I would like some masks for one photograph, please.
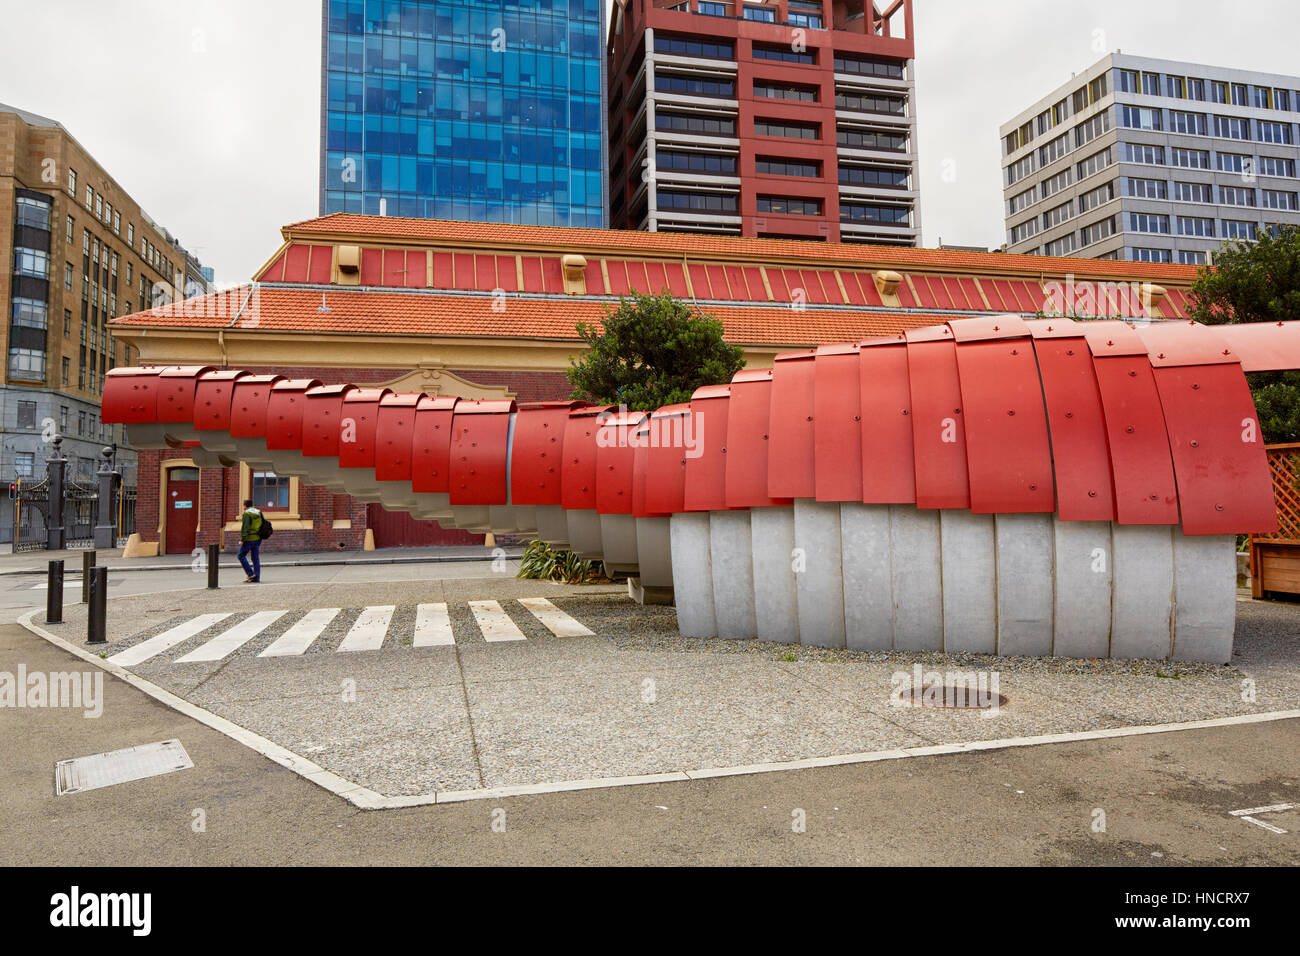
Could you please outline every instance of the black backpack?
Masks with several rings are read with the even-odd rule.
[[[272,536],[274,531],[271,521],[262,513],[261,520],[261,525],[258,531],[259,539],[264,540]]]

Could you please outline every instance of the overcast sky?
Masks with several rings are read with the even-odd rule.
[[[280,226],[317,214],[321,0],[3,0],[0,39],[0,101],[59,120],[148,212],[217,273],[222,284],[246,280],[277,247]],[[916,0],[917,94],[924,244],[1000,245],[1003,235],[997,127],[1109,51],[1284,73],[1300,73],[1296,48],[1300,11],[1293,0],[1233,3],[1210,0],[1084,0],[1074,4],[1051,0]]]

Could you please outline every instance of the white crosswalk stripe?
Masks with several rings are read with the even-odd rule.
[[[592,636],[594,633],[579,621],[562,611],[545,598],[522,598],[518,601],[541,623],[553,634],[560,637]]]
[[[258,657],[295,656],[303,654],[321,634],[329,623],[340,613],[341,608],[323,608],[310,611],[260,653]]]
[[[455,643],[447,603],[429,603],[418,605],[412,646],[449,646]]]
[[[470,601],[469,606],[486,642],[524,641],[526,637],[497,601]]]
[[[253,614],[196,649],[177,659],[176,663],[207,662],[221,660],[241,647],[287,613],[287,611],[261,611]]]
[[[171,662],[177,664],[225,660],[266,632],[287,615],[299,612],[268,610],[250,614]],[[231,613],[212,613],[194,616],[109,658],[114,663],[127,667],[153,659],[231,617]],[[258,658],[301,656],[314,645],[343,610],[339,608],[316,608],[308,611],[257,654]],[[397,607],[393,605],[364,607],[335,650],[339,652],[361,652],[383,649]],[[406,642],[415,647],[454,647],[457,642],[447,602],[418,604],[409,642],[399,641],[396,633],[389,647]],[[467,602],[475,624],[485,643],[520,642],[529,639],[498,600],[483,600]],[[594,636],[595,632],[545,598],[519,598],[518,603],[554,636],[564,638]],[[461,633],[462,642],[469,636]]]
[[[386,635],[390,619],[395,609],[393,605],[369,607],[365,608],[339,646],[338,652],[347,652],[373,650],[380,648]]]
[[[199,615],[108,658],[110,662],[126,667],[141,663],[189,639],[230,616],[229,612]]]

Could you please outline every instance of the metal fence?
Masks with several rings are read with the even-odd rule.
[[[44,479],[38,482],[22,484],[13,503],[13,552],[44,550],[48,545],[49,481]],[[99,498],[97,485],[73,480],[64,484],[63,518],[66,549],[88,549],[94,547],[94,529],[99,521]],[[119,487],[115,496],[113,519],[116,545],[120,547],[135,530],[137,488]]]
[[[47,532],[46,511],[48,507],[48,478],[31,484],[24,482],[19,488],[17,498],[13,501],[14,515],[14,527],[13,548],[14,552],[41,550],[47,548]]]

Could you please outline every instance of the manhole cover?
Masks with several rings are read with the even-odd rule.
[[[1007,696],[992,692],[990,688],[957,683],[922,686],[906,686],[894,693],[893,701],[896,706],[967,710],[994,710],[1005,706],[1009,702]]]
[[[61,796],[109,786],[194,767],[179,739],[165,741],[84,757],[56,762],[56,794]]]

